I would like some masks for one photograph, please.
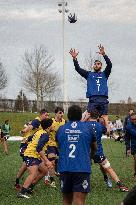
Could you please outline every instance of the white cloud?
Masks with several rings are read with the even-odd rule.
[[[38,10],[31,8],[33,9],[20,10],[14,9],[16,10],[5,11],[4,9],[4,11],[0,9],[0,19],[5,19],[18,20],[37,19],[37,20],[44,19],[42,20],[47,19],[47,21],[57,21],[55,20],[60,19],[60,17],[57,11],[57,9],[53,9],[47,10],[49,9],[42,9]],[[54,17],[55,15],[55,19]]]
[[[109,22],[126,23],[134,24],[136,23],[135,18],[136,20],[136,2],[135,0],[131,0],[131,4],[129,0],[117,0],[119,1],[111,0],[110,1],[108,0],[105,1],[101,0],[102,1],[97,0],[87,1],[89,0],[83,1],[85,0],[79,0],[74,2],[75,13],[77,13],[80,20],[89,21],[96,20],[105,22]]]
[[[127,23],[134,24],[136,23],[135,18],[136,20],[136,2],[135,0],[131,0],[131,4],[129,0],[117,0],[119,1],[111,0],[77,0],[73,1],[69,0],[68,5],[70,12],[74,13],[74,11],[77,15],[79,20],[82,21],[87,21],[91,22],[91,21],[95,20],[103,22],[108,22]],[[20,20],[29,19],[42,20],[47,19],[47,21],[52,21],[61,20],[60,16],[58,12],[57,4],[57,0],[44,1],[42,0],[38,1],[32,0],[29,1],[23,0],[22,1],[18,0],[17,1],[13,0],[7,1],[5,5],[2,0],[0,0],[1,7],[0,8],[0,19],[16,19]]]

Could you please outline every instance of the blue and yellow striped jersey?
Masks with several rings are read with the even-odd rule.
[[[47,147],[47,143],[49,139],[49,137],[46,131],[42,129],[40,130],[39,130],[33,135],[32,140],[28,145],[27,148],[24,153],[24,156],[36,158],[40,159],[40,156],[38,152],[40,146],[40,151],[46,151]]]
[[[52,132],[50,132],[49,136],[49,140],[48,144],[49,146],[53,146],[57,147],[57,144],[55,138],[56,133],[60,126],[64,125],[65,124],[65,120],[63,118],[61,122],[56,121],[55,118],[52,118],[53,122],[52,127],[53,125],[53,129],[54,128]]]

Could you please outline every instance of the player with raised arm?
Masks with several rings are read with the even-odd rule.
[[[90,125],[90,122],[82,122],[80,121],[82,117],[82,112],[80,107],[76,105],[74,105],[68,108],[68,119],[69,121],[64,125],[60,127],[56,134],[56,139],[58,143],[59,156],[58,163],[58,171],[60,174],[61,185],[61,189],[63,194],[63,205],[72,205],[72,203],[75,205],[84,205],[87,194],[90,190],[90,176],[91,170],[90,151],[91,149],[91,154],[94,155],[97,147],[95,137]]]
[[[75,68],[76,71],[83,77],[87,80],[87,88],[86,97],[89,98],[89,102],[88,104],[87,111],[90,112],[96,109],[98,110],[101,116],[105,119],[105,123],[107,128],[107,132],[109,133],[108,116],[108,87],[107,83],[109,76],[111,72],[112,64],[110,60],[106,54],[105,55],[105,50],[103,46],[101,45],[97,47],[99,48],[99,54],[102,55],[106,63],[106,67],[104,71],[102,71],[102,62],[98,60],[95,60],[93,68],[94,70],[93,72],[85,70],[80,67],[77,59],[78,53],[75,49],[71,49],[70,52],[71,56],[72,56]],[[86,119],[86,115],[85,115],[83,120],[85,121]]]

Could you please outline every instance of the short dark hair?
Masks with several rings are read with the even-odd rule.
[[[5,119],[5,124],[9,122],[8,118],[6,121]]]
[[[50,119],[45,119],[41,121],[41,126],[44,130],[51,126],[53,122],[53,120],[49,118]]]
[[[102,64],[103,63],[99,60],[95,60],[94,63],[99,62],[100,62],[101,66]]]
[[[82,112],[81,108],[77,105],[73,105],[69,107],[68,110],[68,114],[67,114],[69,121],[80,121],[82,117]]]
[[[55,114],[59,112],[60,111],[62,111],[64,114],[64,109],[61,107],[56,107],[55,110]]]
[[[123,205],[136,205],[136,186],[133,187],[133,188],[127,195],[123,201]]]
[[[90,117],[93,119],[98,119],[99,115],[100,115],[97,109],[93,109],[95,110],[88,112],[90,113]]]
[[[46,113],[47,113],[49,112],[45,109],[41,109],[43,110],[40,110],[40,115]]]

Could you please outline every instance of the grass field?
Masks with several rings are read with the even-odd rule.
[[[4,121],[8,119],[9,121],[10,126],[11,124],[11,128],[10,135],[16,136],[14,135],[20,135],[19,131],[22,130],[23,127],[25,123],[29,121],[34,119],[34,118],[38,116],[38,114],[36,113],[30,113],[26,112],[22,113],[18,113],[4,112],[0,112],[0,126],[3,122],[4,124]],[[53,116],[53,114],[50,114],[50,116]]]
[[[0,205],[27,205],[31,204],[32,205],[61,205],[61,194],[59,190],[59,182],[56,178],[57,185],[57,189],[55,189],[48,187],[41,181],[35,188],[35,192],[31,198],[27,200],[28,199],[18,199],[16,195],[16,191],[14,189],[14,182],[16,173],[21,163],[21,159],[19,156],[19,142],[9,142],[9,155],[3,155],[3,150],[0,144]],[[92,192],[88,196],[87,205],[120,205],[120,203],[126,194],[127,193],[121,193],[116,187],[115,183],[113,183],[113,188],[108,190],[103,181],[103,178],[99,170],[98,166],[93,164],[92,169],[92,175],[91,184]],[[132,158],[126,158],[124,154],[124,147],[125,149],[124,143],[116,142],[108,140],[104,140],[103,142],[106,155],[108,156],[112,165],[115,169],[121,179],[129,188],[133,187],[135,183],[132,178],[133,172],[133,162]]]
[[[35,192],[31,199],[28,200],[24,199],[18,199],[16,195],[16,191],[14,189],[14,182],[16,173],[21,163],[21,159],[19,156],[19,142],[9,142],[9,156],[3,155],[2,145],[0,143],[0,205],[17,205],[15,204],[22,205],[28,204],[34,205],[32,204],[41,205],[61,205],[62,203],[61,199],[61,195],[59,187],[59,182],[56,178],[57,189],[50,188],[44,185],[42,180],[35,188]],[[103,181],[103,178],[100,171],[98,166],[93,164],[92,169],[92,175],[91,184],[92,192],[88,196],[86,205],[120,205],[120,203],[126,194],[127,193],[121,193],[116,187],[115,183],[113,183],[113,188],[108,190]],[[124,154],[125,147],[123,143],[116,142],[108,140],[104,140],[103,142],[106,155],[108,156],[113,167],[115,168],[121,179],[129,188],[133,187],[135,183],[132,178],[133,172],[133,162],[132,158],[126,158]],[[19,132],[22,128],[25,123],[30,120],[35,118],[38,115],[34,113],[6,113],[2,112],[0,115],[0,125],[8,118],[11,126],[11,135],[19,135]],[[115,116],[111,116],[111,119],[115,119]]]
[[[0,125],[4,123],[4,121],[8,119],[9,121],[10,126],[11,124],[11,128],[10,135],[16,136],[20,135],[19,131],[22,130],[24,124],[29,121],[34,119],[34,118],[39,115],[35,113],[30,113],[26,112],[22,113],[18,113],[4,112],[0,112]],[[112,120],[115,120],[115,116],[110,116],[111,121]],[[51,118],[53,116],[55,115],[52,113],[50,113]],[[64,115],[65,120],[66,119],[66,115]],[[125,117],[121,116],[122,119]]]

